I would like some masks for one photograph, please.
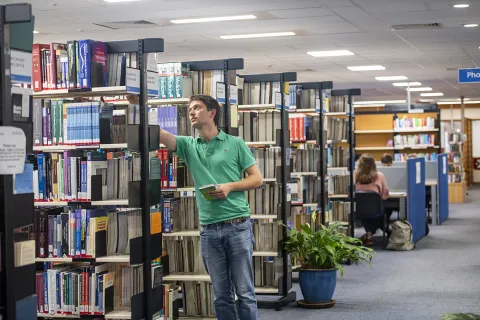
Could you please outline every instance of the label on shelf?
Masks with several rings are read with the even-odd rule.
[[[15,50],[11,50],[11,81],[17,83],[22,83],[31,84],[32,80],[32,54],[30,53]]]
[[[147,95],[150,96],[158,97],[159,95],[159,77],[157,72],[147,71]]]
[[[126,68],[126,89],[127,93],[140,94],[140,70],[138,69],[130,68]]]
[[[281,110],[282,104],[282,94],[279,92],[275,92],[275,105],[276,109]]]
[[[23,173],[26,153],[26,137],[22,129],[8,126],[2,126],[0,129],[0,150],[0,175],[15,174]]]
[[[225,103],[226,101],[226,84],[221,82],[217,82],[216,87],[216,98],[219,103]]]
[[[235,85],[230,85],[230,103],[233,104],[237,104],[238,102],[238,87]]]
[[[420,162],[416,162],[416,184],[420,184],[421,182],[421,164]]]
[[[290,96],[289,94],[285,94],[284,97],[284,102],[285,110],[289,110],[290,102]]]

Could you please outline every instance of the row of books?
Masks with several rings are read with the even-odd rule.
[[[350,175],[338,175],[334,176],[330,176],[328,180],[327,186],[328,194],[331,195],[348,194],[349,192],[350,179]]]
[[[426,145],[434,145],[435,143],[435,135],[433,134],[417,134],[415,135],[395,135],[394,138],[394,142],[395,146],[405,146]]]
[[[320,156],[320,150],[313,145],[306,145],[304,149],[293,149],[291,155],[292,163],[293,161],[292,168],[292,172],[317,172],[319,166]]]
[[[436,161],[437,159],[437,153],[416,153],[416,156],[425,158],[426,161]],[[410,158],[410,154],[400,153],[394,153],[394,161],[405,161]]]
[[[269,148],[250,148],[252,154],[256,160],[258,167],[264,178],[275,178],[281,165],[281,147],[271,147]]]
[[[190,73],[190,66],[187,64],[179,62],[175,62],[173,63],[162,63],[157,65],[159,76],[159,98],[162,99],[181,98],[190,97],[193,92],[193,86],[192,79]]]
[[[342,147],[337,147],[335,148],[328,148],[327,151],[327,162],[328,166],[332,168],[339,167],[348,167],[349,151],[350,150]]]
[[[348,96],[330,96],[330,99],[328,107],[327,112],[347,112],[347,113],[351,112],[351,107],[348,102]]]
[[[465,174],[466,173],[462,173],[458,172],[456,173],[449,173],[448,176],[448,183],[459,183],[463,181]]]
[[[204,265],[201,254],[200,243],[200,238],[197,236],[186,236],[181,239],[175,239],[168,237],[164,239],[164,241],[166,248],[166,253],[169,257],[169,271],[171,274],[176,273],[201,274],[207,274]]]
[[[448,133],[448,141],[451,143],[456,143],[464,141],[464,140],[461,133]]]
[[[251,214],[262,215],[271,215],[276,218],[279,211],[278,205],[281,201],[280,185],[276,183],[268,183],[259,188],[251,190],[245,192],[247,202],[249,205]]]
[[[264,141],[276,141],[276,130],[281,128],[281,115],[279,112],[272,110],[267,110],[265,111],[243,111],[238,113],[239,119],[239,135],[245,142]]]
[[[172,152],[165,148],[161,148],[156,151],[154,158],[159,159],[155,163],[156,168],[155,172],[160,174],[154,177],[152,175],[150,179],[161,179],[161,189],[169,189],[190,187],[193,186],[193,179],[191,174],[183,160],[182,160],[176,155]],[[150,168],[152,169],[152,165]],[[152,164],[152,158],[151,161]]]
[[[282,271],[280,262],[281,258],[271,257],[253,257],[254,282],[255,287],[278,287],[278,279],[281,277]]]
[[[188,106],[184,105],[179,105],[175,106],[164,106],[156,108],[151,106],[148,110],[148,121],[149,125],[157,125],[161,128],[175,135],[189,136],[193,136],[194,132],[189,117],[188,110]]]
[[[317,92],[317,90],[311,89],[303,89],[297,91],[297,109],[316,109],[320,101]],[[293,87],[295,86],[290,86]]]
[[[164,198],[163,203],[163,208],[164,210],[162,222],[163,228],[163,232],[166,233],[177,232],[187,230],[199,230],[199,217],[198,208],[196,204],[196,199],[193,197],[181,197],[179,198]]]
[[[62,153],[38,153],[33,173],[33,181],[34,197],[36,201],[86,201],[99,200],[128,199],[128,181],[140,181],[140,158],[137,154],[127,156],[123,153],[107,153],[94,151],[86,152],[79,150],[69,150]]]
[[[257,83],[243,83],[243,104],[247,105],[258,104],[275,104],[275,93],[280,92],[280,82],[261,82]]]
[[[326,123],[327,125],[327,140],[336,140],[334,141],[343,140],[347,140],[348,138],[349,123],[348,119],[340,118],[329,117]]]
[[[330,201],[328,206],[328,210],[329,222],[348,222],[349,220],[349,216],[351,212],[351,202],[345,201]]]
[[[106,43],[98,41],[88,40],[80,40],[78,41],[69,41],[65,44],[60,43],[42,44],[34,44],[32,50],[32,74],[33,90],[36,91],[58,89],[73,89],[99,87],[114,86],[121,86],[125,85],[126,67],[137,67],[136,58],[136,54],[108,53]]]
[[[279,238],[279,233],[281,233],[283,227],[279,227],[278,223],[273,223],[265,222],[265,220],[259,221],[253,221],[252,228],[255,242],[254,243],[254,251],[277,251]]]
[[[287,185],[290,191],[291,201],[293,203],[303,204],[304,203],[317,203],[320,192],[320,181],[317,177],[309,176],[304,176],[302,177],[294,178],[289,181]]]
[[[319,129],[319,117],[314,117],[306,114],[298,113],[289,113],[289,119],[290,141],[293,142],[301,142],[309,140],[317,140],[318,133]]]
[[[406,116],[402,116],[404,117],[394,119],[393,124],[394,130],[398,129],[419,128],[435,128],[435,121],[437,120],[431,117],[421,118],[411,118]]]
[[[200,316],[209,317],[213,317],[216,315],[214,305],[214,301],[215,299],[213,290],[213,286],[211,283],[203,282],[183,282],[181,284],[182,292],[183,312],[185,316],[190,317]]]

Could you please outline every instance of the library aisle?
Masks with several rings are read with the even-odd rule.
[[[338,276],[335,296],[336,304],[332,309],[320,310],[301,309],[295,306],[284,308],[281,312],[260,309],[260,319],[267,320],[301,319],[344,320],[357,319],[372,320],[406,319],[439,320],[443,313],[469,313],[480,314],[478,299],[480,295],[480,225],[480,216],[478,208],[480,201],[480,186],[469,191],[467,201],[462,204],[450,205],[450,217],[442,226],[430,226],[430,234],[419,242],[415,250],[407,252],[377,250],[371,269],[366,265],[347,267],[343,277]],[[301,299],[301,292],[297,282],[293,286],[297,293],[297,299]]]

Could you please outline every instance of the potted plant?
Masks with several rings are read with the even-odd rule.
[[[365,262],[371,266],[371,262],[374,251],[361,245],[363,243],[358,239],[350,237],[341,232],[341,224],[332,223],[327,226],[321,225],[319,229],[314,231],[309,224],[301,225],[299,231],[294,228],[289,229],[287,239],[285,243],[286,250],[301,262],[301,267],[299,271],[299,283],[304,299],[304,304],[329,304],[333,302],[332,298],[335,290],[336,285],[337,271],[339,271],[342,277],[344,273],[344,266],[342,265],[348,261],[357,265],[360,263]],[[315,212],[312,215],[312,224],[315,220]]]

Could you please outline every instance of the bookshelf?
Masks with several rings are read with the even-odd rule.
[[[334,136],[331,143],[327,145],[327,148],[329,156],[328,161],[330,169],[330,173],[324,171],[327,188],[326,194],[328,194],[327,200],[328,216],[325,220],[328,222],[338,222],[346,225],[350,236],[354,237],[354,200],[355,184],[354,180],[355,162],[355,151],[358,147],[354,131],[355,125],[357,121],[357,116],[353,106],[354,97],[361,95],[361,89],[345,89],[341,90],[331,90],[329,103],[322,109],[322,114],[327,120],[327,129],[326,134],[332,139],[332,133],[337,136],[339,123],[342,129],[340,134],[346,137],[347,142]],[[345,123],[341,126],[342,121]],[[338,125],[335,121],[339,121]]]
[[[292,104],[292,97],[286,93],[291,91],[290,81],[296,81],[296,73],[290,73],[242,75],[238,81],[239,85],[239,96],[242,102],[238,108],[244,113],[240,115],[239,134],[251,147],[263,176],[268,179],[275,178],[272,184],[268,183],[261,189],[252,190],[246,194],[253,216],[267,216],[274,212],[273,218],[264,221],[254,220],[253,228],[257,246],[261,245],[261,252],[254,252],[254,270],[256,291],[257,295],[277,295],[281,297],[273,302],[273,307],[278,310],[296,299],[296,292],[292,290],[291,261],[282,244],[286,236],[287,230],[276,223],[287,224],[291,218],[291,209],[290,195],[287,190],[291,170],[290,157],[289,108]],[[276,251],[267,253],[263,243],[259,244],[258,238],[262,234],[272,234],[271,238],[267,236],[266,246],[272,246]],[[276,286],[272,286],[272,281],[263,277],[262,272],[275,274]],[[263,139],[271,142],[264,144]],[[278,274],[274,270],[282,269]],[[266,200],[262,201],[264,197],[273,201]],[[270,260],[265,261],[262,257]]]
[[[0,120],[1,140],[11,142],[12,148],[3,146],[0,156],[2,163],[0,171],[0,203],[2,214],[0,226],[1,237],[0,294],[0,318],[9,319],[34,318],[36,314],[35,277],[35,265],[33,261],[34,256],[32,250],[35,244],[22,232],[18,230],[33,224],[33,195],[29,173],[32,168],[31,164],[24,160],[25,154],[31,152],[32,140],[31,91],[27,86],[31,81],[32,69],[12,68],[11,59],[31,59],[33,39],[34,21],[31,4],[11,4],[0,6],[0,32],[2,36],[0,40],[1,82],[2,87],[0,91]],[[27,97],[28,104],[23,103],[19,114],[12,105],[12,94],[18,94],[22,100]],[[16,159],[6,162],[6,155],[13,152],[13,147],[20,151]],[[24,93],[16,93],[13,84],[22,84]]]
[[[395,161],[405,161],[409,155],[414,154],[424,157],[428,160],[434,160],[440,151],[441,142],[440,127],[440,110],[436,104],[412,104],[410,113],[406,104],[393,104],[380,107],[375,107],[373,110],[367,106],[356,106],[355,127],[356,149],[358,155],[364,152],[372,154],[377,161],[381,160],[382,155],[386,153],[391,155]]]
[[[448,173],[449,203],[464,203],[466,196],[466,176],[464,164],[464,152],[466,148],[466,139],[465,134],[458,132],[445,132],[445,151],[448,155]]]
[[[50,83],[44,88],[37,88],[33,95],[34,115],[40,116],[39,124],[34,122],[34,138],[38,129],[41,139],[35,140],[33,161],[37,162],[35,187],[35,230],[37,241],[37,272],[35,280],[39,302],[37,309],[39,318],[75,318],[96,317],[108,319],[151,319],[159,315],[163,307],[162,267],[159,263],[162,256],[162,244],[160,178],[152,167],[156,165],[149,153],[159,148],[159,128],[148,124],[147,100],[149,95],[155,95],[147,85],[147,76],[159,77],[150,65],[152,56],[164,50],[163,39],[144,39],[101,43],[105,47],[108,64],[113,64],[116,58],[120,67],[115,73],[107,72],[109,79],[120,76],[119,85],[81,88],[55,89],[66,84],[67,68],[61,70],[61,82],[54,83],[40,71],[41,80]],[[138,105],[105,103],[99,99],[106,96],[123,96],[134,93],[138,98]],[[50,281],[58,276],[64,289],[61,301],[44,303],[54,297],[57,284]],[[77,56],[74,51],[66,63],[72,65]],[[40,67],[47,68],[43,54]],[[92,84],[96,81],[93,71],[89,78]],[[93,60],[85,67],[94,70]],[[50,141],[50,136],[63,137]],[[103,299],[95,299],[95,294],[101,295]],[[100,43],[92,41],[92,47]],[[64,131],[55,125],[63,125]],[[42,114],[47,109],[47,118]],[[80,295],[73,287],[79,288]],[[138,80],[131,82],[133,76]]]

